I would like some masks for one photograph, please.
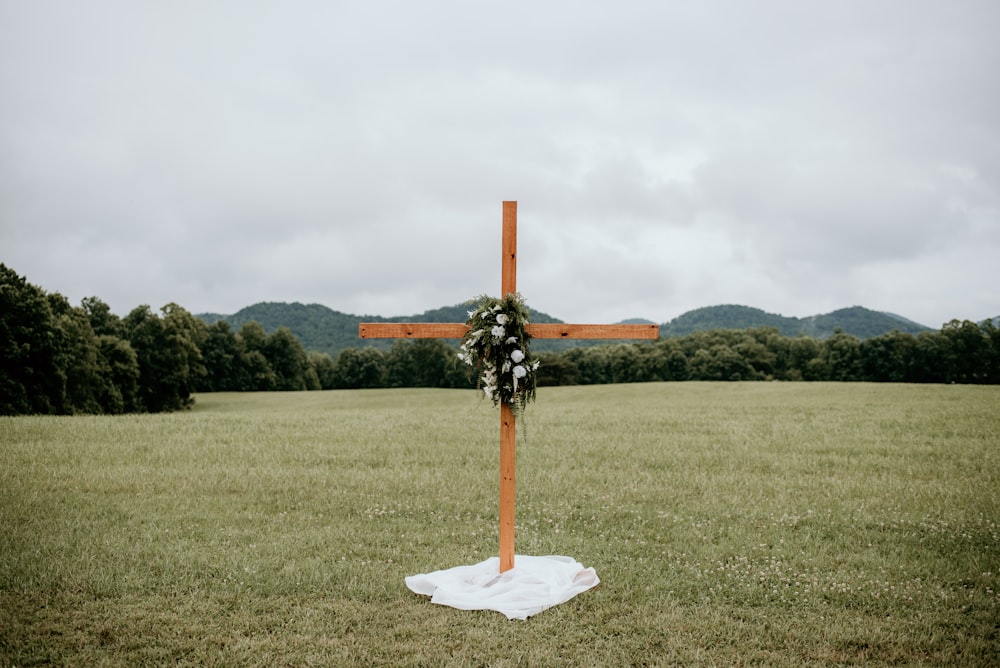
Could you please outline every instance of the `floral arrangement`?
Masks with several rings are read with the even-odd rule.
[[[469,328],[460,345],[459,359],[478,372],[477,385],[496,406],[501,402],[509,405],[515,413],[522,413],[527,404],[535,399],[536,377],[539,362],[532,359],[529,349],[531,335],[527,332],[528,312],[520,293],[508,293],[502,300],[485,296],[478,298],[477,309],[469,311],[467,324]]]

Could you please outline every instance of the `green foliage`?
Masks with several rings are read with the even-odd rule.
[[[105,413],[116,414],[137,412],[141,410],[139,391],[140,372],[136,353],[128,341],[111,335],[103,334],[98,336],[98,344],[101,367],[99,371],[99,384],[96,390],[99,402]]]
[[[122,326],[121,319],[116,315],[110,311],[110,307],[105,303],[96,297],[87,297],[82,300],[81,307],[86,314],[89,320],[94,333],[99,336],[103,335],[120,337],[122,334]]]
[[[991,363],[998,353],[993,349],[993,343],[996,339],[995,332],[991,334],[992,323],[985,322],[982,329],[973,322],[953,320],[944,326],[941,332],[947,342],[947,351],[946,358],[949,364],[950,381],[960,383],[979,383],[988,382],[994,375]]]
[[[895,332],[862,340],[841,331],[824,340],[801,336],[786,338],[771,328],[703,332],[646,343],[605,345],[544,354],[538,376],[541,385],[597,384],[653,381],[706,380],[874,381],[878,382],[995,383],[1000,373],[1000,350],[996,328],[988,321],[981,324],[955,321],[939,333],[924,332],[916,336]]]
[[[602,585],[523,622],[433,604],[405,588],[405,576],[476,562],[497,554],[497,416],[471,392],[434,389],[199,395],[194,410],[162,415],[0,418],[0,565],[0,665],[7,666],[550,666],[996,666],[1000,604],[999,391],[997,387],[810,383],[669,383],[539,389],[526,440],[518,442],[517,554],[566,554],[597,570]]]
[[[244,320],[236,332],[228,319],[198,319],[176,304],[167,304],[159,314],[142,305],[120,319],[97,297],[88,297],[76,308],[57,292],[49,295],[0,263],[0,414],[48,414],[162,412],[190,407],[194,392],[298,390],[397,387],[463,388],[476,385],[459,361],[457,348],[441,340],[385,342],[381,348],[348,346],[333,354],[311,348],[298,337],[296,329],[325,330],[330,310],[317,305],[261,304],[241,312],[240,320],[253,311],[267,317],[273,330],[255,320]],[[569,341],[532,341],[532,352],[541,363],[537,371],[538,386],[693,380],[780,380],[1000,384],[1000,333],[995,323],[952,320],[938,332],[894,330],[868,338],[837,328],[828,337],[787,336],[775,326],[701,331],[642,343],[608,342],[577,345]],[[689,314],[696,330],[720,314],[738,323],[765,313],[744,307],[714,307]],[[398,320],[453,322],[466,317],[468,305],[457,305]],[[859,329],[871,312],[855,307],[831,314]],[[342,328],[356,344],[358,317],[337,314]],[[549,315],[534,313],[531,322],[554,322]],[[896,324],[910,322],[895,316],[878,313]]]
[[[343,350],[337,357],[334,370],[335,387],[347,389],[364,389],[385,387],[387,372],[384,356],[380,351],[371,348],[353,349]]]
[[[49,302],[44,292],[4,265],[0,264],[0,360],[3,366],[0,375],[0,413],[6,414],[58,412],[63,404],[62,374],[58,366],[59,334]]]
[[[579,384],[580,373],[578,367],[569,354],[547,353],[540,353],[538,357],[539,365],[537,380],[539,386],[574,385]]]
[[[123,321],[124,332],[136,353],[139,367],[140,400],[144,409],[153,412],[169,411],[189,407],[192,402],[192,395],[205,373],[200,348],[203,338],[204,325],[177,304],[168,304],[161,309],[162,317],[153,314],[148,306],[140,306],[129,313]]]
[[[328,354],[316,352],[309,352],[308,354],[311,365],[315,371],[320,385],[320,389],[326,390],[335,388],[336,378],[336,365],[334,359]]]
[[[266,343],[266,356],[276,376],[276,389],[281,391],[298,390],[312,390],[319,389],[319,380],[315,370],[310,365],[308,356],[300,343],[287,327],[281,327],[269,337]]]
[[[517,414],[523,413],[527,405],[535,400],[537,362],[531,354],[531,336],[527,329],[529,322],[529,312],[520,293],[509,293],[498,299],[486,296],[478,297],[474,309],[468,313],[468,330],[461,343],[458,358],[472,370],[477,385],[496,406],[502,403],[507,405]]]
[[[100,351],[97,337],[84,310],[72,307],[63,295],[53,294],[48,297],[58,335],[57,358],[58,375],[61,386],[61,397],[59,412],[70,413],[74,412],[93,413],[103,412],[98,397],[103,381],[101,375],[103,370],[99,360]]]
[[[207,326],[201,349],[203,363],[206,369],[206,374],[198,390],[209,392],[242,389],[240,384],[241,378],[240,373],[241,353],[240,342],[228,323],[224,321],[219,321]]]
[[[385,357],[386,377],[386,387],[422,387],[459,388],[471,386],[465,367],[460,363],[454,349],[440,340],[432,339],[396,340]]]

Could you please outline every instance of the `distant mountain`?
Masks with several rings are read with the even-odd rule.
[[[307,350],[327,353],[335,356],[344,348],[369,346],[384,349],[390,348],[394,340],[378,339],[361,340],[358,336],[358,327],[361,322],[465,322],[468,318],[469,304],[465,303],[431,310],[411,316],[386,317],[365,315],[361,316],[343,313],[319,304],[310,304],[275,302],[264,302],[243,308],[233,315],[207,313],[195,315],[208,324],[225,320],[235,332],[248,322],[257,321],[269,334],[284,325],[296,336]],[[565,349],[574,346],[572,341],[540,341],[532,349],[540,351]],[[539,323],[556,323],[563,322],[544,313],[531,311],[531,321]]]
[[[370,346],[388,350],[394,340],[363,340],[358,338],[358,325],[362,322],[465,322],[469,304],[442,307],[411,316],[387,317],[346,314],[318,304],[263,302],[244,308],[232,315],[204,313],[196,316],[209,324],[224,320],[237,332],[246,322],[257,321],[270,333],[285,325],[299,340],[307,350],[327,353],[335,356],[344,348]],[[799,318],[771,314],[753,307],[734,305],[721,305],[692,310],[660,326],[660,337],[682,336],[700,331],[773,327],[786,336],[806,335],[817,338],[827,338],[838,328],[847,333],[863,339],[897,330],[904,333],[917,334],[931,329],[895,314],[874,311],[858,306],[838,310],[828,314]],[[537,340],[532,349],[540,352],[565,350],[571,347],[611,343],[606,341]],[[531,311],[531,321],[539,323],[558,323],[562,321],[544,313]],[[649,324],[654,321],[635,318],[624,322],[628,324]]]
[[[698,331],[773,327],[783,335],[791,337],[803,335],[819,338],[828,338],[838,329],[862,339],[873,337],[897,330],[904,333],[917,334],[931,329],[895,314],[874,311],[858,306],[840,309],[827,314],[799,318],[772,314],[756,308],[737,305],[718,305],[690,311],[661,326],[660,336],[682,336]]]
[[[798,331],[793,325],[794,319],[768,313],[756,308],[738,305],[720,305],[691,310],[660,326],[660,336],[684,336],[695,332],[725,329],[740,329],[766,327],[776,327],[782,334],[793,335]]]

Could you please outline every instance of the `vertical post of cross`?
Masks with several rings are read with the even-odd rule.
[[[515,458],[516,420],[511,406],[504,402],[500,402],[500,483],[499,506],[499,571],[502,573],[514,567],[514,536],[516,487],[515,482]],[[502,209],[502,231],[501,298],[516,291],[516,245],[517,201],[504,201]]]

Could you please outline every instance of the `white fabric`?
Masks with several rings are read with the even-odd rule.
[[[529,556],[515,555],[513,568],[499,574],[499,557],[493,557],[477,564],[451,568],[404,578],[407,585],[414,593],[431,596],[431,602],[464,610],[494,610],[506,615],[508,619],[523,619],[566,601],[598,584],[600,580],[593,568],[586,568],[572,558],[563,556]]]

